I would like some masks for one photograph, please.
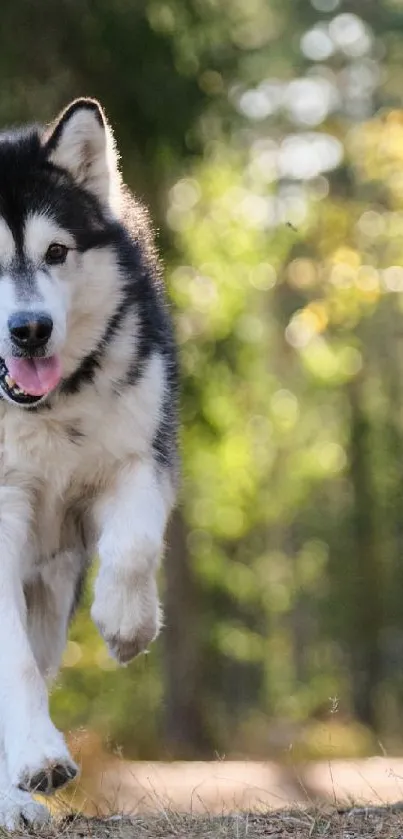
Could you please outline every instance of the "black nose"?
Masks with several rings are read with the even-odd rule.
[[[22,311],[14,314],[8,319],[8,326],[12,342],[16,347],[27,350],[34,350],[46,344],[51,335],[53,327],[53,322],[50,316],[42,312],[26,312]]]

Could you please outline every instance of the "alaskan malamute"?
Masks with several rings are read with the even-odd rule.
[[[70,105],[49,129],[30,128],[0,134],[0,579],[0,824],[12,830],[22,821],[40,823],[49,817],[46,809],[30,796],[35,791],[49,794],[73,778],[77,771],[62,737],[49,718],[46,681],[56,674],[70,623],[90,558],[97,553],[100,563],[91,614],[114,657],[125,663],[146,648],[157,634],[160,621],[156,577],[166,523],[174,501],[177,476],[176,421],[177,369],[174,342],[161,274],[146,213],[122,184],[113,134],[97,101],[81,98]]]

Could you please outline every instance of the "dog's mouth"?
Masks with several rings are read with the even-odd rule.
[[[45,358],[18,358],[12,357],[0,360],[0,389],[7,400],[19,405],[28,407],[33,406],[44,400],[48,395],[59,384],[61,377],[61,363],[57,355]]]

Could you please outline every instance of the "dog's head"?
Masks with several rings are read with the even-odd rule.
[[[118,264],[115,249],[111,246],[116,236],[120,211],[121,181],[113,136],[100,105],[92,99],[78,99],[69,106],[49,129],[43,131],[36,128],[0,134],[0,386],[3,398],[24,407],[30,407],[47,398],[63,380],[73,375],[76,368],[102,338],[107,320],[116,305]]]

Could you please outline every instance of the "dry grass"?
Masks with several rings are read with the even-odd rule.
[[[394,807],[356,808],[345,812],[307,811],[299,810],[257,814],[240,813],[229,816],[193,816],[168,812],[153,816],[131,818],[119,816],[112,816],[108,818],[85,818],[73,815],[54,821],[50,827],[35,834],[26,831],[12,834],[17,839],[27,839],[31,834],[41,839],[127,839],[262,839],[266,837],[273,839],[318,839],[323,836],[329,839],[403,839],[403,813],[402,804]]]

